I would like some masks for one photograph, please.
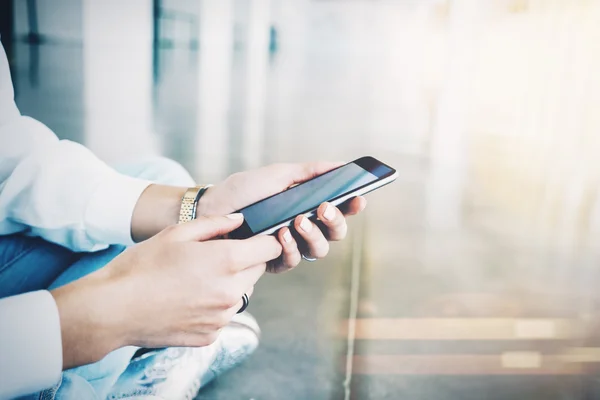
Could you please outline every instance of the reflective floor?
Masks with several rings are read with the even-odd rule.
[[[408,1],[278,2],[270,10],[260,2],[209,2],[201,12],[198,44],[189,46],[185,38],[153,51],[146,37],[125,36],[117,23],[108,35],[92,9],[85,12],[83,44],[56,41],[37,46],[15,43],[13,62],[18,102],[23,111],[47,123],[60,136],[85,143],[110,163],[159,153],[181,161],[202,182],[215,182],[233,172],[272,162],[324,159],[350,160],[369,153],[399,169],[399,181],[369,196],[368,212],[352,221],[350,238],[334,246],[328,260],[302,266],[287,274],[266,277],[257,285],[250,309],[263,327],[262,345],[250,361],[208,386],[198,399],[591,399],[600,397],[600,161],[600,77],[600,2],[594,0]],[[259,24],[276,20],[270,36]]]

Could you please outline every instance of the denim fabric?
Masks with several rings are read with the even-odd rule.
[[[38,238],[33,238],[18,234],[17,235],[0,236],[0,298],[11,296],[41,289],[48,288],[56,278],[82,256],[67,249]]]

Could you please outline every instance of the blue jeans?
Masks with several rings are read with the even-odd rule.
[[[17,235],[0,236],[0,298],[36,290],[56,288],[76,280],[103,267],[125,249],[121,246],[112,246],[103,251],[91,253],[77,253],[38,238]],[[137,348],[133,347],[125,347],[111,353],[97,363],[68,370],[63,372],[61,381],[53,388],[25,397],[29,399],[71,399],[75,400],[104,399],[112,386],[126,368]],[[159,183],[183,186],[192,186],[194,182],[185,169],[173,161],[161,158],[155,158],[118,169],[125,174]]]

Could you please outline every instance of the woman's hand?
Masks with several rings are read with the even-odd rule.
[[[342,165],[342,163],[317,162],[300,164],[275,164],[254,170],[234,174],[221,183],[208,189],[201,199],[198,208],[198,215],[224,215],[236,211],[265,198],[283,191],[294,185],[311,179]],[[343,205],[341,209],[324,202],[318,209],[317,216],[320,223],[316,224],[302,216],[297,217],[293,225],[293,230],[284,227],[277,233],[277,237],[283,248],[282,256],[268,264],[267,271],[272,272],[280,272],[288,270],[298,265],[301,260],[301,254],[311,258],[324,258],[329,252],[329,241],[338,241],[344,239],[347,231],[346,216],[354,215],[362,211],[366,205],[366,200],[361,197],[356,197]]]
[[[149,347],[205,346],[213,342],[221,330],[241,308],[243,293],[251,295],[255,284],[265,271],[266,263],[281,256],[282,247],[274,237],[259,236],[245,240],[209,240],[228,233],[240,226],[244,218],[240,214],[223,217],[203,217],[184,224],[171,226],[148,240],[128,249],[102,269],[84,278],[53,291],[60,314],[65,368],[97,361],[110,351],[126,345]]]
[[[212,216],[227,215],[265,198],[283,191],[294,185],[311,179],[341,165],[340,163],[317,162],[300,164],[275,164],[254,170],[233,174],[221,183],[209,188],[201,198],[197,210],[198,215]],[[278,259],[269,263],[266,269],[270,272],[279,272],[288,270],[298,265],[301,260],[301,254],[311,258],[324,258],[329,250],[329,241],[343,240],[347,232],[346,217],[360,212],[366,207],[366,200],[360,196],[348,201],[339,208],[323,203],[318,210],[319,224],[298,217],[291,230],[283,227],[276,235],[283,248],[283,255]],[[181,199],[187,188],[159,185],[150,185],[139,198],[134,210],[131,223],[132,238],[138,243],[155,235],[166,227],[175,223],[178,218]]]

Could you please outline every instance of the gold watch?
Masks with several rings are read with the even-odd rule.
[[[186,191],[182,198],[181,203],[178,223],[183,223],[188,222],[196,218],[197,205],[199,201],[202,196],[211,185],[203,185],[190,188]]]

